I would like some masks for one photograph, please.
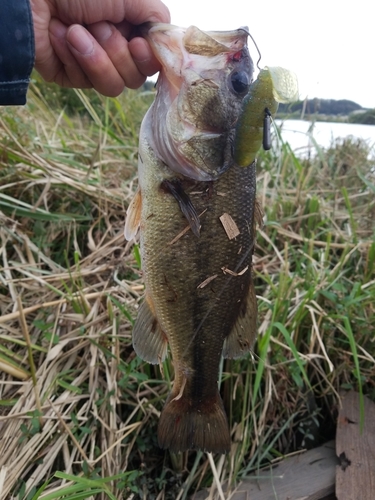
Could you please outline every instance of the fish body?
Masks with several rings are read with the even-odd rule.
[[[186,29],[157,24],[146,35],[163,66],[158,84],[158,93],[141,126],[139,152],[139,190],[129,207],[125,230],[126,239],[132,239],[140,226],[140,245],[146,292],[133,329],[133,346],[139,356],[150,363],[159,363],[165,358],[169,344],[175,375],[173,386],[161,414],[158,429],[159,446],[176,452],[194,449],[224,453],[230,451],[230,437],[227,420],[218,388],[218,376],[221,357],[237,358],[250,350],[255,337],[257,308],[252,276],[252,257],[254,245],[254,224],[256,185],[255,163],[243,168],[233,161],[233,144],[236,122],[251,81],[253,68],[246,44],[246,33],[240,30],[229,32],[203,32],[193,27]]]

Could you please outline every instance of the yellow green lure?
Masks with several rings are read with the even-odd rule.
[[[261,70],[257,78],[251,85],[248,93],[244,99],[242,111],[236,125],[236,131],[234,145],[234,159],[237,164],[244,167],[249,166],[255,159],[257,153],[263,143],[265,149],[270,149],[269,124],[271,116],[275,114],[279,103],[295,102],[298,98],[298,84],[295,74],[281,67],[267,67]]]

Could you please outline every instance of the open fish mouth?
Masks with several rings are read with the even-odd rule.
[[[244,97],[248,90],[253,78],[253,65],[247,46],[247,29],[243,28],[231,31],[217,31],[205,32],[194,26],[182,28],[166,24],[151,24],[143,27],[145,35],[162,66],[157,85],[158,93],[152,112],[153,147],[158,157],[172,170],[190,178],[202,181],[215,180],[233,164],[232,151],[236,120]]]

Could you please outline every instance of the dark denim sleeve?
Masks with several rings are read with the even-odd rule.
[[[34,37],[32,17],[29,0],[0,0],[0,105],[21,105],[26,103],[26,94],[32,69],[33,68],[35,51],[34,46]]]

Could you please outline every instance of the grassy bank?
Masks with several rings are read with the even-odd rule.
[[[340,391],[353,387],[375,400],[375,160],[364,143],[342,140],[308,160],[299,160],[282,140],[277,151],[261,155],[258,164],[258,197],[265,214],[265,225],[258,230],[254,269],[259,308],[259,336],[252,356],[223,363],[221,389],[230,422],[233,444],[231,455],[213,457],[193,452],[174,457],[158,449],[155,436],[158,419],[174,370],[168,359],[161,370],[137,359],[131,346],[131,328],[144,290],[137,246],[123,239],[125,210],[136,188],[137,141],[140,122],[152,99],[150,92],[128,92],[116,100],[99,97],[92,92],[62,92],[38,83],[31,88],[27,107],[0,110],[0,481],[5,499],[112,498],[182,499],[199,487],[215,486],[214,475],[233,484],[264,463],[303,447],[313,447],[333,437]]]

